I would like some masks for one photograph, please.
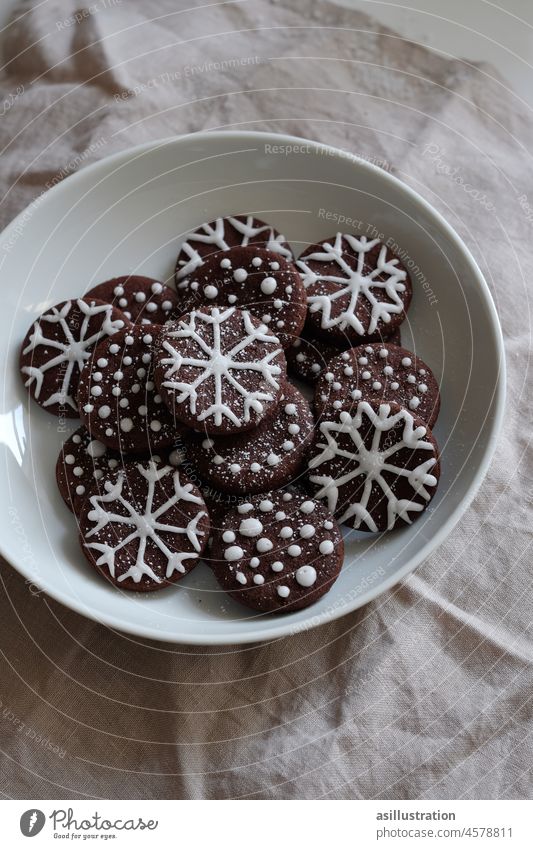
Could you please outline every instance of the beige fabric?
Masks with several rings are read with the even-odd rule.
[[[409,579],[362,610],[331,625],[272,644],[210,651],[139,641],[84,620],[41,595],[33,595],[18,574],[5,563],[1,570],[0,792],[9,797],[214,798],[424,798],[527,797],[531,796],[533,645],[531,593],[531,418],[529,350],[533,220],[532,115],[488,67],[476,67],[436,55],[380,30],[376,22],[325,2],[245,0],[184,11],[191,0],[94,0],[78,22],[72,17],[81,3],[49,0],[40,4],[22,3],[8,32],[0,97],[10,99],[0,122],[2,225],[47,185],[87,163],[133,144],[172,134],[218,127],[279,130],[318,139],[379,160],[436,205],[467,241],[491,284],[506,337],[509,383],[507,419],[494,462],[476,500],[445,545]]]

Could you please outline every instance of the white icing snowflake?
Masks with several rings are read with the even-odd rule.
[[[325,498],[331,511],[336,511],[341,488],[360,475],[366,477],[359,502],[351,503],[339,518],[340,523],[355,517],[353,527],[357,529],[364,523],[371,532],[379,530],[367,507],[374,483],[380,487],[387,501],[388,529],[392,529],[398,517],[411,524],[410,512],[422,512],[424,505],[413,500],[397,498],[381,473],[387,471],[406,479],[413,491],[413,496],[421,496],[427,502],[433,496],[425,487],[436,487],[438,479],[428,472],[437,464],[433,443],[422,440],[428,430],[421,426],[415,427],[412,415],[404,409],[392,415],[390,406],[386,404],[380,405],[377,413],[368,402],[360,402],[353,417],[347,412],[341,412],[338,422],[325,421],[320,424],[320,431],[326,442],[318,442],[317,446],[322,452],[309,461],[309,469],[317,469],[324,463],[340,457],[344,462],[345,471],[335,478],[329,475],[310,474],[310,481],[321,487],[316,498]],[[432,457],[411,470],[394,464],[394,454],[403,448],[431,451]],[[401,439],[390,446],[380,448],[381,436],[394,429],[400,423],[404,424]],[[366,448],[360,432],[363,413],[375,430],[370,449]],[[338,439],[339,434],[347,434],[354,448],[341,448]]]
[[[405,307],[399,295],[405,291],[406,272],[397,267],[399,260],[395,258],[387,259],[387,247],[383,243],[377,257],[376,266],[370,273],[365,273],[364,268],[366,255],[381,242],[377,239],[369,240],[364,236],[359,237],[349,234],[336,233],[335,244],[324,243],[322,250],[309,254],[296,262],[301,271],[305,288],[321,282],[335,284],[335,289],[324,294],[311,294],[307,297],[310,313],[322,312],[321,325],[324,330],[336,326],[343,330],[351,326],[360,336],[376,332],[379,320],[389,324],[391,314],[400,314]],[[334,262],[339,268],[338,274],[329,275],[316,273],[308,265],[309,261],[328,263]],[[368,327],[364,326],[356,314],[359,297],[364,297],[370,306],[370,321]],[[357,265],[355,269],[344,259],[342,244],[343,238],[357,256]],[[340,299],[349,296],[349,305],[335,316],[331,315],[332,305]],[[377,299],[373,290],[378,289],[386,293],[388,300],[382,301]],[[384,274],[386,279],[382,281],[375,279]]]
[[[180,268],[177,274],[178,281],[187,276],[203,264],[204,260],[194,246],[193,242],[212,245],[214,250],[227,252],[230,248],[225,239],[225,232],[226,220],[242,236],[241,245],[246,246],[256,237],[265,233],[265,248],[286,258],[292,259],[291,251],[284,245],[285,238],[282,234],[276,235],[271,225],[254,226],[254,216],[249,215],[244,222],[234,217],[222,218],[217,218],[213,225],[205,223],[196,231],[188,235],[187,239],[181,247],[181,252],[186,255],[189,259],[179,261]]]
[[[86,547],[102,553],[96,561],[97,566],[107,566],[111,576],[115,579],[115,558],[119,551],[137,540],[138,546],[135,561],[117,580],[121,582],[129,577],[138,583],[144,574],[158,584],[164,580],[156,574],[144,558],[149,541],[163,553],[167,560],[166,579],[170,579],[175,571],[185,574],[184,561],[197,557],[202,548],[198,538],[205,532],[198,530],[198,523],[207,513],[201,509],[185,527],[169,525],[163,521],[165,514],[181,501],[191,502],[205,507],[203,500],[192,493],[193,483],[181,484],[179,471],[169,466],[158,467],[154,461],[149,461],[147,468],[139,463],[136,468],[148,483],[145,512],[141,515],[135,506],[124,497],[123,491],[126,480],[124,474],[120,474],[115,484],[110,486],[105,493],[91,496],[90,500],[92,508],[87,517],[94,525],[87,535],[87,539],[98,533],[110,523],[131,528],[131,532],[114,546],[106,543],[85,543]],[[186,536],[196,553],[171,551],[157,532],[169,533]],[[171,475],[174,492],[161,506],[154,510],[153,505],[156,484],[167,475]],[[126,512],[126,516],[112,511],[112,504],[121,505]]]
[[[59,389],[42,402],[42,406],[47,407],[54,404],[67,405],[77,411],[78,407],[69,391],[74,369],[81,371],[86,361],[90,358],[91,350],[101,337],[114,334],[124,326],[124,321],[112,319],[113,307],[108,304],[92,304],[80,299],[74,302],[83,316],[76,339],[67,320],[73,305],[72,301],[65,302],[60,310],[54,306],[34,323],[28,345],[22,350],[25,355],[41,346],[58,351],[57,355],[51,358],[40,366],[32,365],[23,367],[21,371],[29,376],[24,385],[29,388],[35,381],[34,395],[37,400],[40,396],[45,373],[51,369],[66,364]],[[45,324],[59,325],[66,340],[49,338],[45,335]],[[96,332],[87,337],[90,319],[102,313],[104,317]]]
[[[280,352],[279,340],[270,333],[264,324],[256,325],[247,311],[241,311],[243,328],[242,337],[229,351],[223,351],[223,326],[236,312],[235,308],[229,308],[223,311],[214,307],[209,314],[197,310],[190,313],[188,323],[180,320],[179,329],[167,333],[163,346],[170,356],[160,359],[161,365],[170,367],[164,374],[163,386],[178,393],[176,397],[176,403],[189,402],[189,410],[199,423],[213,416],[215,425],[220,426],[224,417],[238,427],[250,421],[250,411],[260,413],[264,410],[262,401],[273,401],[280,387],[278,379],[281,374],[281,367],[273,362]],[[198,388],[211,377],[214,382],[213,403],[197,415]],[[267,391],[254,390],[242,384],[238,376],[240,372],[257,372],[263,381],[274,390],[274,394]],[[224,383],[242,397],[243,413],[241,419],[224,400]],[[169,337],[176,339],[192,339],[196,344],[198,355],[185,357],[168,341]],[[261,359],[241,360],[235,357],[257,341],[268,346]],[[193,380],[179,380],[179,372],[182,367],[198,370],[198,376]],[[213,339],[210,345],[205,339],[205,326],[211,326]]]

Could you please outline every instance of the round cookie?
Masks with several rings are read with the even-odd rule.
[[[157,390],[153,378],[153,344],[160,328],[156,326],[134,325],[99,344],[81,374],[78,391],[79,410],[83,422],[93,437],[123,454],[151,453],[172,444],[183,427],[175,424],[174,420]]]
[[[203,305],[216,304],[221,307],[232,306],[248,310],[276,334],[284,348],[288,348],[303,329],[307,311],[306,294],[299,274],[295,266],[279,255],[260,247],[252,246],[234,248],[207,258],[202,266],[188,277],[183,279],[177,284],[180,313],[188,312]]]
[[[100,441],[93,438],[83,425],[71,435],[63,444],[56,463],[56,479],[59,491],[67,507],[76,513],[97,482],[103,479],[105,475],[119,468],[121,464],[121,454],[110,449]]]
[[[253,431],[224,437],[207,437],[203,441],[190,444],[187,449],[187,454],[198,470],[202,478],[218,490],[235,494],[264,492],[271,489],[277,489],[291,482],[301,468],[312,437],[314,421],[308,402],[296,388],[285,382],[279,406],[274,416],[264,421]]]
[[[97,285],[90,290],[85,297],[97,298],[118,307],[131,322],[144,324],[163,324],[169,320],[178,303],[176,292],[168,286],[153,278],[136,275],[127,275],[108,280]]]
[[[430,430],[420,418],[395,403],[382,404],[360,401],[353,416],[346,410],[327,409],[322,420],[317,427],[308,465],[309,480],[318,498],[325,502],[339,520],[358,530],[377,532],[412,523],[428,505],[436,490],[440,473],[438,446]]]
[[[226,251],[237,246],[259,245],[289,260],[292,260],[292,253],[283,235],[279,234],[274,228],[251,215],[240,215],[223,218],[218,218],[212,222],[203,224],[187,236],[178,254],[175,274],[177,283],[184,278],[188,276],[201,266],[207,257],[219,251]]]
[[[365,236],[337,233],[335,237],[309,247],[302,254],[296,264],[301,273],[307,296],[308,308],[308,323],[314,335],[330,343],[343,345],[347,340],[356,346],[362,341],[379,341],[381,337],[389,336],[404,319],[411,300],[412,290],[409,275],[398,257],[383,243],[376,239],[369,240]]]
[[[210,434],[224,434],[247,431],[257,426],[278,404],[282,383],[286,375],[286,360],[277,338],[260,322],[249,313],[232,307],[225,309],[211,307],[185,314],[178,322],[166,325],[159,337],[156,352],[155,381],[162,396],[177,419],[196,430],[202,430]]]
[[[72,418],[79,417],[76,397],[80,373],[95,346],[105,337],[111,336],[129,324],[125,316],[114,307],[99,300],[85,298],[62,302],[43,313],[32,325],[23,341],[20,359],[20,368],[24,383],[34,400],[51,414]]]
[[[314,405],[316,414],[319,418],[330,405],[338,409],[348,409],[360,400],[374,400],[378,402],[395,402],[419,416],[431,429],[437,419],[440,407],[440,396],[438,384],[430,368],[419,358],[405,348],[389,344],[377,343],[350,349],[329,361],[316,383]]]
[[[211,566],[220,585],[235,600],[255,610],[266,613],[294,611],[308,606],[316,601],[329,590],[338,576],[342,565],[344,549],[342,537],[336,521],[324,505],[303,495],[281,490],[241,504],[237,509],[226,514],[222,529],[214,532],[211,547]]]
[[[352,346],[348,342],[342,347],[333,346],[320,339],[316,339],[311,335],[305,332],[300,338],[294,340],[293,344],[286,351],[286,357],[289,372],[294,376],[310,384],[314,384],[322,370],[331,359],[339,355],[343,350],[347,350]],[[402,339],[399,327],[386,340],[388,344],[400,345]]]
[[[149,592],[169,586],[178,581],[197,564],[209,537],[209,519],[205,503],[200,492],[179,469],[168,466],[159,466],[151,460],[140,463],[127,462],[121,471],[102,483],[100,491],[93,494],[83,504],[79,518],[80,542],[83,551],[89,561],[104,578],[122,589]]]

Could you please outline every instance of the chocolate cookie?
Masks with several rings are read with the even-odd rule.
[[[342,348],[328,344],[322,339],[316,339],[305,331],[303,335],[294,341],[290,348],[286,349],[286,357],[289,372],[296,377],[312,385],[318,378],[322,370],[331,359],[339,355],[341,351],[351,349],[351,344],[347,343]],[[401,345],[401,340],[400,328],[397,328],[386,341],[389,344]]]
[[[96,482],[100,481],[105,475],[119,468],[121,464],[121,455],[91,436],[85,427],[81,427],[63,443],[56,465],[56,479],[59,491],[67,507],[73,512],[77,512]]]
[[[361,340],[376,341],[389,335],[404,319],[411,300],[412,290],[409,275],[398,257],[384,244],[377,239],[369,240],[365,236],[337,233],[335,237],[307,248],[296,263],[301,272],[307,295],[308,307],[308,321],[314,335],[334,344],[344,344],[347,340],[356,346]]]
[[[254,246],[234,248],[207,258],[202,266],[189,276],[178,283],[179,306],[180,314],[206,305],[215,304],[221,307],[232,306],[248,310],[276,334],[284,348],[288,348],[303,328],[307,311],[306,294],[299,274],[295,266],[279,255],[259,247]]]
[[[167,587],[178,581],[197,564],[209,536],[209,520],[205,503],[199,491],[180,470],[167,466],[158,466],[153,460],[140,463],[129,462],[117,473],[104,482],[100,492],[93,494],[83,504],[79,518],[80,542],[87,559],[105,579],[123,589],[147,592]]]
[[[321,416],[327,407],[347,409],[358,404],[358,400],[375,400],[379,403],[393,401],[415,413],[432,428],[436,420],[440,407],[440,396],[438,384],[429,367],[418,357],[406,349],[398,346],[378,343],[350,349],[329,361],[316,383],[314,404],[317,416]]]
[[[211,547],[211,564],[219,584],[234,599],[251,608],[265,613],[294,611],[310,605],[329,590],[338,576],[342,565],[344,549],[341,533],[333,517],[324,505],[305,496],[281,490],[244,503],[225,516],[223,529],[214,532]]]
[[[267,418],[254,431],[223,437],[208,437],[202,441],[190,444],[187,449],[188,456],[196,467],[202,478],[218,490],[237,494],[244,493],[256,493],[279,488],[291,482],[302,466],[313,432],[314,420],[308,403],[297,389],[285,382],[279,406],[273,418]]]
[[[177,283],[182,279],[188,276],[201,266],[207,257],[219,251],[226,251],[237,246],[259,245],[289,260],[292,260],[292,253],[283,235],[279,234],[274,228],[251,215],[240,215],[235,217],[218,218],[211,223],[203,224],[187,236],[178,255],[175,274]]]
[[[20,368],[24,382],[34,400],[51,414],[73,418],[79,417],[76,397],[80,372],[99,341],[114,334],[129,324],[125,316],[114,307],[99,300],[83,298],[60,303],[46,311],[33,323],[24,340],[20,357]]]
[[[286,361],[278,339],[260,322],[249,313],[231,307],[226,309],[211,307],[185,314],[177,323],[166,325],[159,338],[156,350],[155,381],[162,396],[178,420],[193,428],[211,434],[224,434],[247,431],[257,426],[278,404],[282,382],[286,374]]]
[[[104,302],[112,304],[122,310],[128,319],[135,323],[148,324],[163,324],[170,318],[178,303],[176,293],[173,289],[157,280],[149,277],[134,275],[129,275],[111,279],[95,286],[87,293],[85,297],[97,298]]]
[[[340,522],[344,522],[361,531],[382,531],[412,523],[428,505],[436,490],[440,473],[438,446],[435,439],[421,418],[394,403],[383,404],[360,401],[353,416],[346,410],[327,409],[317,427],[308,465],[310,482],[318,499],[324,500]]]
[[[81,374],[78,391],[78,400],[81,419],[93,437],[124,454],[135,453],[151,453],[171,444],[175,441],[179,432],[184,430],[182,425],[177,425],[156,388],[153,378],[153,347],[159,328],[135,325],[100,343]]]

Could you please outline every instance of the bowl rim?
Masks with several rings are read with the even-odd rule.
[[[100,172],[108,171],[109,167],[167,146],[182,146],[194,141],[203,142],[239,140],[310,147],[346,160],[348,164],[364,170],[407,195],[414,204],[441,229],[468,265],[485,301],[499,363],[491,405],[492,414],[484,424],[487,442],[482,458],[466,493],[445,521],[424,545],[388,578],[375,584],[344,605],[314,615],[310,606],[310,624],[303,622],[291,626],[290,613],[272,620],[272,625],[262,630],[260,634],[233,632],[220,636],[203,633],[194,634],[178,632],[174,635],[162,634],[154,628],[133,624],[118,617],[101,613],[93,607],[57,588],[40,576],[38,583],[30,568],[14,556],[0,538],[0,555],[22,575],[64,606],[91,620],[124,633],[165,643],[204,646],[242,645],[280,639],[329,623],[362,607],[397,584],[424,562],[437,547],[442,544],[471,504],[479,489],[492,460],[503,422],[506,393],[506,366],[503,334],[492,295],[484,276],[467,245],[439,211],[414,189],[394,175],[358,155],[322,142],[288,134],[262,131],[215,130],[197,132],[165,137],[129,147],[83,167],[32,200],[0,233],[0,243],[8,240],[28,211],[38,203],[39,207],[68,187],[75,190],[78,184],[88,180],[97,181]]]

